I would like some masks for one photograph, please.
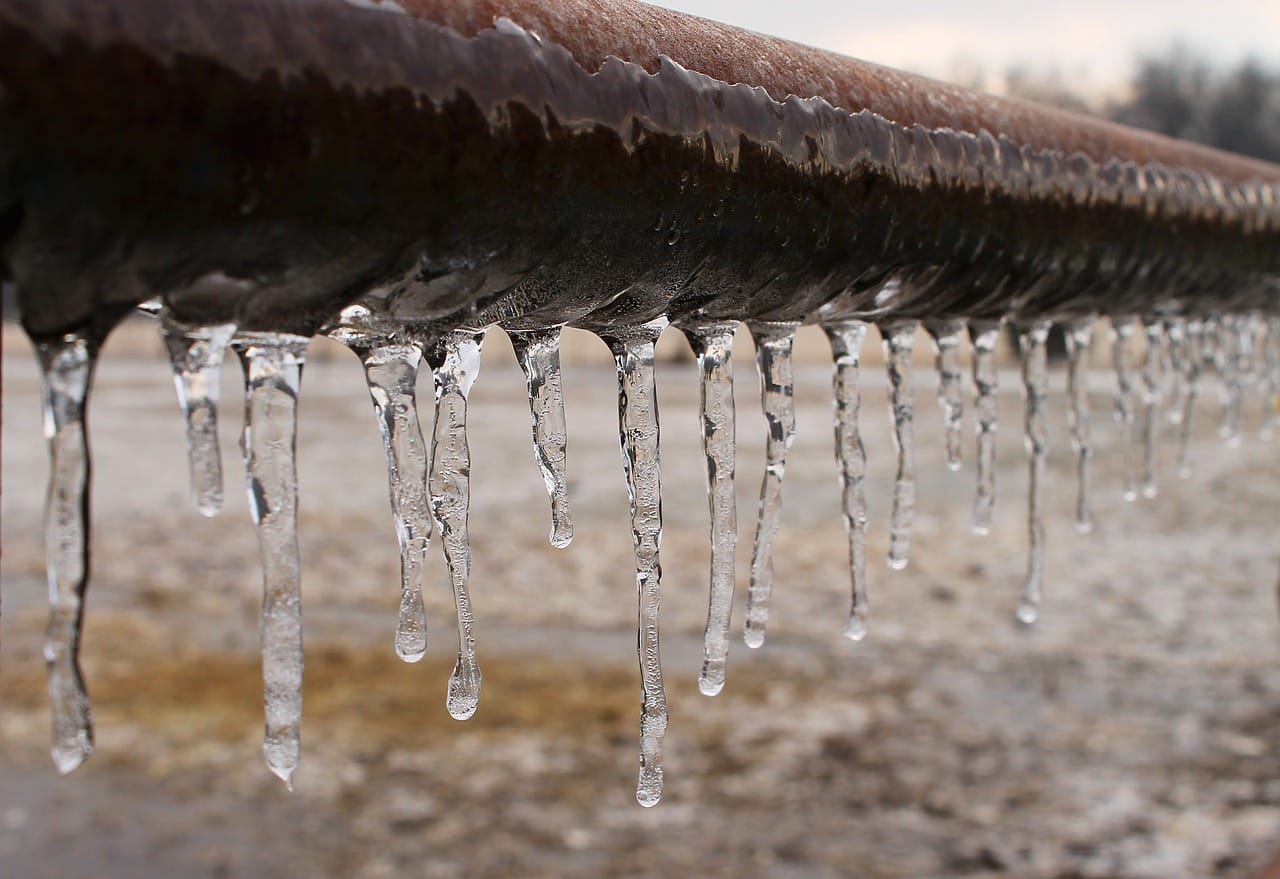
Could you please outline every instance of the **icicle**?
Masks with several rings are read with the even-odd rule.
[[[1113,348],[1113,361],[1117,382],[1115,401],[1115,418],[1121,429],[1125,455],[1123,493],[1125,500],[1132,501],[1137,498],[1136,477],[1136,398],[1129,351],[1131,341],[1134,336],[1137,320],[1130,318],[1112,318],[1112,324],[1114,333]]]
[[[265,586],[260,620],[266,717],[264,751],[268,767],[288,785],[299,760],[303,669],[302,617],[297,524],[296,439],[298,397],[308,338],[280,333],[241,333],[230,342],[244,365],[246,380],[246,411],[242,442],[247,474],[250,510],[257,528]]]
[[[428,359],[434,370],[436,400],[429,483],[431,509],[440,533],[455,600],[459,640],[458,656],[448,684],[447,707],[451,716],[459,720],[469,719],[477,710],[482,681],[476,653],[473,615],[468,590],[471,560],[468,526],[470,495],[470,456],[466,433],[467,398],[479,372],[483,332],[459,330],[450,333],[437,344],[428,348]]]
[[[1280,429],[1280,318],[1270,317],[1266,319],[1262,361],[1263,365],[1263,422],[1259,432],[1263,441],[1271,441]]]
[[[1242,346],[1242,335],[1238,326],[1238,317],[1228,315],[1218,319],[1215,352],[1215,361],[1222,383],[1222,396],[1223,408],[1218,432],[1220,437],[1228,442],[1231,447],[1238,447],[1242,441],[1242,425],[1244,380],[1240,369],[1243,357]]]
[[[1171,318],[1165,322],[1164,328],[1168,361],[1168,401],[1165,412],[1167,421],[1174,426],[1181,423],[1185,402],[1187,361],[1188,357],[1186,331],[1186,321],[1181,318]]]
[[[401,590],[394,644],[398,656],[407,663],[421,660],[427,648],[427,623],[422,591],[423,567],[433,531],[427,488],[427,450],[417,413],[416,386],[422,355],[420,346],[377,327],[368,308],[357,304],[344,309],[338,325],[328,330],[326,334],[350,348],[361,361],[374,408],[387,463],[390,504],[400,551]]]
[[[38,342],[35,347],[43,378],[43,425],[51,458],[44,521],[44,534],[50,609],[43,650],[46,661],[52,718],[52,758],[59,772],[66,774],[78,767],[94,749],[90,701],[80,669],[79,656],[85,593],[89,568],[89,495],[90,461],[85,413],[98,350],[97,340],[81,334],[69,334],[55,341]]]
[[[1161,353],[1163,337],[1163,326],[1159,320],[1148,320],[1143,322],[1146,344],[1143,371],[1143,394],[1144,417],[1142,422],[1143,440],[1143,473],[1142,496],[1149,499],[1156,498],[1158,491],[1155,475],[1156,436],[1159,417],[1158,410],[1161,399]]]
[[[749,325],[756,348],[756,359],[761,388],[762,406],[768,427],[766,446],[766,468],[762,484],[752,558],[750,580],[745,617],[744,641],[750,648],[759,648],[764,643],[774,581],[772,549],[781,522],[782,502],[782,486],[789,450],[794,440],[796,420],[793,387],[792,348],[797,324],[791,323]]]
[[[1048,437],[1045,415],[1047,395],[1046,342],[1050,324],[1046,322],[1020,328],[1019,342],[1025,397],[1025,442],[1030,457],[1029,474],[1028,517],[1029,548],[1028,569],[1016,615],[1021,622],[1029,625],[1037,620],[1043,592],[1045,535],[1042,518],[1040,494],[1048,448]]]
[[[198,326],[179,323],[163,308],[159,313],[159,330],[168,351],[178,397],[186,421],[186,438],[191,488],[197,508],[202,515],[212,517],[220,511],[223,503],[223,480],[217,428],[217,409],[219,394],[219,372],[227,346],[235,331],[235,324],[221,324]]]
[[[889,400],[894,429],[894,442],[898,457],[894,489],[888,562],[890,569],[901,570],[908,564],[915,503],[915,454],[914,450],[912,360],[913,342],[918,322],[904,321],[881,327],[881,333],[884,340],[889,381]]]
[[[552,521],[549,542],[555,548],[566,548],[573,540],[573,525],[567,486],[567,429],[564,408],[559,353],[560,327],[528,331],[506,330],[526,379],[532,424],[535,459],[541,471],[550,500]]]
[[[869,607],[865,568],[865,548],[867,521],[865,498],[866,457],[858,423],[861,403],[859,384],[860,351],[866,334],[866,323],[859,321],[845,321],[822,325],[831,346],[834,362],[833,382],[835,417],[834,428],[836,453],[842,489],[842,506],[848,541],[851,577],[851,596],[850,611],[844,632],[845,637],[855,641],[861,640],[866,636]]]
[[[619,388],[619,420],[621,449],[630,502],[639,604],[638,621],[638,651],[642,680],[642,701],[639,774],[636,797],[641,806],[652,807],[660,801],[663,786],[662,743],[669,718],[659,651],[660,548],[662,529],[661,492],[659,462],[659,424],[654,365],[654,344],[667,322],[663,317],[642,326],[613,328],[600,332],[615,356]]]
[[[938,389],[938,401],[943,413],[945,437],[946,466],[954,472],[962,467],[963,379],[960,362],[960,348],[965,328],[964,322],[959,320],[950,321],[929,322],[925,325],[933,340],[936,356],[936,366],[939,380]]]
[[[1205,360],[1204,343],[1204,323],[1197,319],[1192,319],[1185,322],[1184,355],[1182,361],[1183,383],[1185,389],[1182,400],[1182,410],[1179,420],[1179,447],[1177,467],[1179,478],[1188,479],[1192,474],[1190,463],[1190,448],[1193,408],[1198,396],[1203,364]]]
[[[1094,316],[1071,320],[1064,325],[1064,336],[1068,359],[1068,419],[1072,445],[1077,457],[1077,489],[1076,522],[1078,531],[1085,534],[1093,530],[1093,523],[1090,505],[1088,464],[1092,454],[1090,446],[1090,429],[1089,396],[1085,369],[1087,357],[1091,346]]]
[[[969,330],[973,351],[972,371],[976,393],[975,405],[977,429],[977,490],[972,513],[972,530],[979,535],[989,534],[992,525],[995,497],[996,432],[998,417],[998,373],[996,354],[1000,325],[998,321],[970,321]]]
[[[701,378],[700,395],[700,416],[710,511],[711,563],[708,613],[704,636],[704,660],[698,683],[701,693],[710,696],[718,694],[724,686],[734,592],[737,525],[735,490],[735,406],[733,392],[732,346],[736,323],[682,328],[697,358]]]

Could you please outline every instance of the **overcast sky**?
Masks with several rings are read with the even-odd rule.
[[[1039,0],[844,0],[658,0],[660,5],[893,66],[945,78],[962,67],[980,65],[995,75],[1016,64],[1028,64],[1041,71],[1055,68],[1068,77],[1081,77],[1080,92],[1104,91],[1127,79],[1135,54],[1159,51],[1178,40],[1218,63],[1233,63],[1251,53],[1273,67],[1280,66],[1280,0],[1067,0],[1050,4]]]

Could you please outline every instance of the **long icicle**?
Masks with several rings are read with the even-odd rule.
[[[735,486],[735,404],[733,394],[732,346],[736,323],[682,327],[697,358],[700,376],[700,415],[710,516],[711,555],[708,612],[704,635],[704,659],[697,686],[704,695],[714,696],[724,689],[735,583],[735,560],[737,540],[737,520]]]
[[[1202,320],[1193,318],[1188,320],[1185,327],[1184,385],[1185,389],[1182,401],[1182,412],[1179,419],[1179,446],[1177,464],[1177,471],[1180,478],[1187,479],[1192,475],[1190,456],[1192,416],[1199,392],[1204,361],[1204,336],[1205,328]]]
[[[963,387],[963,376],[960,360],[960,350],[965,331],[965,323],[959,319],[947,321],[927,322],[925,326],[933,341],[935,351],[938,380],[938,402],[943,414],[945,437],[945,458],[947,467],[954,472],[962,467]]]
[[[901,571],[909,562],[911,533],[913,525],[915,504],[915,468],[912,366],[913,342],[917,326],[916,321],[904,321],[882,327],[881,332],[884,340],[889,381],[889,399],[894,431],[894,443],[898,457],[894,488],[888,563],[890,568]]]
[[[630,502],[638,600],[638,649],[642,687],[640,765],[636,796],[641,806],[652,807],[660,801],[663,785],[662,744],[669,718],[659,650],[660,558],[662,520],[659,451],[659,418],[655,383],[654,348],[657,338],[668,321],[663,317],[644,325],[600,331],[615,358],[619,388],[618,405],[621,453]]]
[[[794,397],[792,354],[794,336],[799,324],[789,323],[749,324],[756,350],[757,369],[760,379],[762,407],[767,424],[766,467],[762,482],[753,550],[744,626],[744,642],[753,649],[764,644],[774,582],[773,545],[781,523],[783,482],[789,450],[794,440],[796,423]]]
[[[264,753],[268,767],[289,786],[299,760],[303,670],[303,644],[300,573],[297,528],[296,434],[298,398],[308,338],[281,333],[241,333],[231,343],[243,364],[246,377],[246,412],[242,441],[247,477],[250,509],[257,529],[264,581],[260,626],[263,657],[265,720]]]
[[[51,459],[44,522],[44,534],[50,609],[43,650],[46,662],[52,714],[52,758],[60,774],[76,769],[93,751],[93,734],[90,701],[81,672],[79,658],[85,595],[89,576],[89,487],[91,466],[85,413],[98,351],[97,340],[83,334],[68,334],[54,341],[38,342],[35,347],[43,379],[43,426]]]
[[[999,339],[1000,325],[999,321],[970,321],[969,330],[973,351],[972,369],[975,388],[975,402],[977,433],[977,488],[972,513],[972,531],[980,535],[988,534],[992,526],[995,498],[996,433],[998,421],[998,369],[996,361],[996,347]]]
[[[425,559],[432,535],[432,520],[427,488],[428,452],[417,413],[416,386],[423,353],[419,345],[381,326],[368,307],[358,303],[343,310],[338,324],[327,331],[327,335],[349,348],[362,362],[385,454],[390,504],[400,552],[401,589],[394,645],[397,655],[406,662],[419,662],[425,654],[428,643],[427,623],[422,587]]]
[[[851,582],[850,611],[843,635],[853,641],[862,640],[866,636],[869,605],[865,566],[867,517],[865,497],[866,456],[859,426],[861,399],[859,383],[860,354],[868,326],[863,321],[843,321],[822,325],[831,346],[834,363],[833,381],[835,420],[834,425],[835,448],[842,490],[842,507],[848,541]]]
[[[217,410],[219,395],[219,373],[227,346],[235,332],[235,324],[189,325],[176,321],[165,309],[159,312],[159,330],[168,351],[179,401],[185,417],[188,460],[192,495],[199,512],[207,517],[216,515],[223,505],[223,478],[217,428]]]
[[[431,450],[429,485],[431,509],[441,536],[455,602],[459,641],[457,658],[449,680],[446,704],[451,717],[460,720],[470,719],[478,708],[482,677],[477,658],[473,616],[468,588],[471,565],[471,552],[468,528],[470,497],[470,455],[466,432],[468,395],[479,373],[483,331],[455,330],[427,349],[429,362],[433,369],[436,400]]]
[[[506,330],[525,377],[531,416],[535,459],[539,467],[550,499],[552,520],[549,541],[556,548],[568,547],[573,538],[573,524],[567,485],[567,432],[560,365],[560,327],[528,331]]]
[[[1121,429],[1124,452],[1123,495],[1127,501],[1134,501],[1138,495],[1136,484],[1137,456],[1136,417],[1136,394],[1130,356],[1131,340],[1135,337],[1136,318],[1112,318],[1114,336],[1112,355],[1117,384],[1115,399],[1115,418]]]
[[[1020,328],[1019,335],[1022,374],[1025,394],[1025,440],[1029,457],[1028,523],[1029,545],[1028,567],[1021,598],[1016,613],[1017,619],[1029,626],[1038,619],[1044,584],[1045,548],[1045,535],[1041,506],[1041,492],[1048,449],[1048,435],[1045,417],[1047,395],[1046,344],[1050,323],[1044,322]]]
[[[1067,390],[1069,399],[1068,418],[1072,446],[1077,458],[1077,482],[1076,527],[1082,533],[1092,532],[1094,526],[1089,495],[1089,463],[1092,453],[1090,442],[1090,429],[1091,425],[1087,376],[1085,371],[1087,358],[1091,347],[1094,316],[1070,320],[1063,327],[1068,360]]]
[[[1162,376],[1163,323],[1158,320],[1145,320],[1143,324],[1146,346],[1143,364],[1143,384],[1142,397],[1144,412],[1142,427],[1143,451],[1143,478],[1141,492],[1144,498],[1151,499],[1159,495],[1155,472],[1156,443],[1159,418],[1159,410],[1162,394],[1161,384]]]

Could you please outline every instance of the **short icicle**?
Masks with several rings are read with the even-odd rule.
[[[434,371],[435,417],[431,446],[429,485],[431,509],[440,533],[456,606],[459,642],[457,658],[448,683],[446,704],[450,715],[457,720],[469,719],[477,711],[483,677],[477,661],[473,616],[468,588],[471,565],[471,552],[468,528],[470,496],[470,455],[466,432],[468,395],[479,373],[483,331],[455,330],[433,345],[427,346],[427,359]]]
[[[998,368],[996,360],[996,351],[1001,327],[999,321],[970,321],[969,330],[973,351],[972,370],[975,388],[975,404],[977,431],[977,453],[976,457],[977,489],[972,512],[972,531],[983,536],[990,533],[993,520],[995,496],[996,433],[998,421]]]
[[[296,433],[298,398],[308,339],[298,335],[262,332],[238,334],[230,343],[244,365],[246,381],[246,412],[242,440],[250,509],[257,529],[264,581],[260,626],[263,657],[265,720],[264,753],[268,767],[289,786],[300,755],[303,667],[303,642],[300,574],[297,528]]]
[[[797,323],[762,323],[749,325],[756,348],[756,359],[761,389],[762,408],[767,423],[766,468],[762,482],[753,550],[744,626],[744,642],[753,649],[761,647],[764,643],[774,584],[773,545],[781,523],[783,482],[789,450],[794,440],[796,424],[794,397],[792,352]]]
[[[525,376],[531,415],[535,459],[540,469],[551,504],[551,527],[549,541],[554,548],[568,547],[573,538],[573,525],[567,485],[567,432],[560,365],[560,327],[528,331],[506,330]]]
[[[704,657],[698,685],[703,695],[714,696],[724,688],[735,583],[735,560],[737,540],[737,519],[735,489],[735,404],[733,394],[732,346],[736,323],[682,327],[697,358],[700,377],[700,416],[710,514],[711,562],[708,612],[704,635]]]
[[[327,330],[327,335],[347,346],[361,360],[380,432],[387,465],[390,504],[400,551],[401,590],[394,644],[397,655],[406,662],[419,662],[427,650],[427,622],[422,589],[424,562],[433,531],[427,487],[427,449],[417,412],[416,385],[423,352],[418,344],[379,327],[367,307],[357,304],[343,310],[338,325]]]
[[[217,428],[217,410],[219,394],[219,373],[227,346],[235,332],[235,324],[189,325],[177,321],[165,308],[159,312],[159,330],[168,351],[179,401],[186,421],[186,439],[192,495],[199,512],[208,518],[220,512],[223,502],[223,478]]]
[[[1183,383],[1182,409],[1178,421],[1179,430],[1177,470],[1179,478],[1188,479],[1192,474],[1190,456],[1192,416],[1199,392],[1204,359],[1204,322],[1198,319],[1190,319],[1185,322],[1182,361]]]
[[[1114,334],[1112,356],[1116,378],[1115,419],[1121,428],[1124,456],[1123,497],[1129,501],[1136,500],[1138,493],[1136,483],[1136,455],[1137,451],[1136,422],[1136,392],[1131,360],[1131,343],[1136,331],[1137,321],[1131,318],[1112,318],[1112,325]]]
[[[1068,418],[1071,441],[1077,460],[1077,482],[1076,527],[1082,533],[1092,532],[1093,522],[1089,493],[1089,477],[1088,466],[1091,457],[1089,395],[1085,370],[1092,340],[1094,316],[1070,320],[1063,327],[1068,360],[1067,388],[1069,401]]]
[[[963,374],[960,361],[960,350],[965,331],[965,324],[960,319],[934,322],[927,322],[925,326],[933,341],[935,350],[938,379],[938,402],[943,414],[945,435],[945,458],[947,467],[954,472],[962,467],[963,387]]]
[[[1028,517],[1029,552],[1027,573],[1016,615],[1019,621],[1028,626],[1038,619],[1044,584],[1044,548],[1045,536],[1040,497],[1048,448],[1048,435],[1045,417],[1048,392],[1046,358],[1046,344],[1050,323],[1044,322],[1019,328],[1019,343],[1025,398],[1025,442],[1030,459],[1029,468]]]
[[[897,468],[895,476],[888,562],[889,567],[895,570],[902,570],[908,565],[915,506],[915,469],[912,361],[914,336],[918,325],[916,321],[905,321],[886,325],[880,329],[884,341],[889,382],[889,402],[894,432],[894,443],[897,453]]]
[[[52,757],[58,772],[66,774],[78,767],[93,751],[92,709],[79,664],[85,594],[89,576],[89,499],[90,459],[85,412],[98,351],[97,340],[85,334],[69,334],[55,340],[37,342],[35,347],[43,378],[43,427],[49,450],[50,466],[44,521],[44,534],[50,609],[43,649],[47,670],[52,719]]]
[[[1169,424],[1177,426],[1181,422],[1186,391],[1186,363],[1188,355],[1186,324],[1186,320],[1180,317],[1167,319],[1164,323],[1164,332],[1167,368],[1168,390],[1165,409],[1165,418]]]
[[[652,807],[660,801],[663,785],[662,744],[669,718],[659,648],[660,558],[662,519],[659,456],[659,417],[655,383],[654,346],[667,321],[660,317],[646,325],[598,330],[614,354],[619,385],[619,422],[621,451],[630,502],[638,597],[638,649],[642,687],[640,766],[636,796],[641,806]]]
[[[1159,420],[1158,412],[1162,397],[1164,325],[1161,321],[1153,319],[1142,322],[1146,343],[1143,364],[1143,380],[1142,399],[1144,410],[1142,426],[1143,452],[1143,476],[1141,492],[1144,498],[1151,499],[1159,495],[1155,472],[1156,444]]]
[[[851,640],[860,641],[866,636],[869,607],[865,561],[867,518],[865,495],[866,457],[859,426],[861,399],[859,383],[860,354],[867,327],[862,321],[843,321],[822,325],[831,346],[834,363],[833,382],[835,418],[834,425],[835,447],[842,490],[842,507],[849,547],[851,586],[850,611],[843,635]]]

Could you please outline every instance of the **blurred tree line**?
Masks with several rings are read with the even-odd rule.
[[[1269,68],[1256,58],[1248,58],[1228,68],[1217,68],[1184,46],[1176,45],[1159,54],[1141,57],[1124,96],[1100,101],[1084,99],[1060,73],[1037,74],[1020,67],[1005,75],[1005,93],[1075,111],[1101,115],[1111,120],[1270,161],[1280,163],[1280,69]]]

